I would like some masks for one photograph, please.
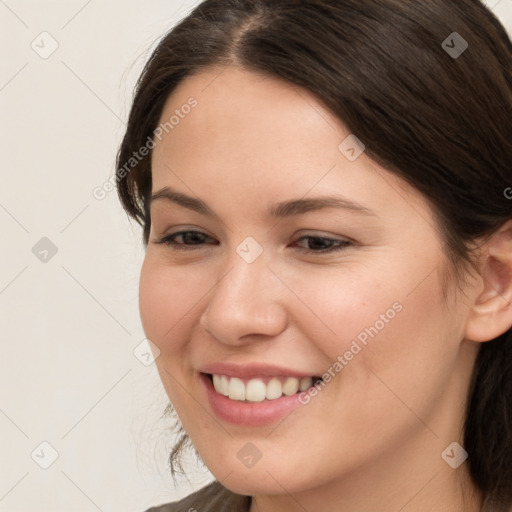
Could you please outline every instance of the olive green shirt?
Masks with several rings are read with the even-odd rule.
[[[150,508],[145,512],[248,512],[250,507],[251,497],[235,494],[221,485],[217,480],[189,495],[179,501],[166,504]]]
[[[251,504],[251,497],[233,493],[221,485],[218,481],[214,481],[206,486],[179,501],[166,504],[150,508],[145,512],[248,512]],[[512,512],[512,508],[508,505],[492,503],[487,497],[483,505],[482,512]]]

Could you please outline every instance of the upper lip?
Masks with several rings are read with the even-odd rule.
[[[203,373],[214,374],[247,379],[259,377],[274,377],[278,376],[303,377],[312,377],[316,375],[314,374],[279,366],[262,363],[239,364],[235,363],[213,363],[202,366],[199,371]]]

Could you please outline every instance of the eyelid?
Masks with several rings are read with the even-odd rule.
[[[297,240],[304,237],[328,239],[342,242],[344,241],[357,244],[355,240],[347,236],[339,235],[335,235],[322,231],[311,229],[303,229],[293,235],[293,238]],[[202,230],[202,228],[197,228],[194,226],[186,226],[184,227],[180,227],[175,231],[173,231],[174,228],[164,231],[164,233],[158,237],[160,240],[164,238],[190,232],[197,233],[208,237],[213,238],[210,234]]]
[[[309,233],[294,237],[294,245],[304,239],[308,239],[324,240],[334,245],[326,249],[314,250],[312,249],[298,248],[300,252],[307,254],[323,255],[327,256],[341,251],[346,248],[358,245],[356,242],[346,237],[341,237],[325,236],[316,232],[313,234]],[[198,244],[188,244],[175,242],[175,238],[190,233],[198,234],[211,239],[215,239],[208,234],[202,231],[195,229],[188,229],[184,228],[164,235],[153,243],[167,245],[171,250],[182,251],[195,251],[204,249],[206,245],[204,241]]]
[[[295,236],[301,237],[304,236],[309,236],[313,238],[320,238],[335,239],[341,241],[348,241],[352,243],[357,243],[355,240],[345,235],[338,235],[327,232],[321,230],[309,229],[303,229],[295,233]]]

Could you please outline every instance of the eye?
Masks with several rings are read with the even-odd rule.
[[[180,250],[190,250],[199,249],[207,239],[213,240],[210,236],[204,233],[196,231],[181,231],[169,234],[154,243],[167,245],[173,249]],[[325,254],[340,251],[353,244],[351,241],[344,239],[335,239],[327,237],[321,237],[308,235],[298,238],[295,244],[303,240],[308,240],[308,247],[301,250],[306,253],[321,254]],[[176,240],[180,238],[181,242]]]
[[[163,244],[169,246],[173,249],[180,250],[193,250],[198,246],[202,245],[205,239],[212,238],[204,233],[196,231],[179,231],[181,232],[172,233],[155,242],[155,243],[159,244]],[[175,240],[179,237],[182,237],[183,243],[178,242]]]
[[[309,240],[307,245],[311,247],[303,250],[303,252],[309,253],[324,254],[340,251],[353,244],[349,240],[343,239],[335,239],[327,237],[321,237],[306,235],[307,236],[300,237],[297,241],[305,240]],[[311,245],[311,240],[313,242]]]

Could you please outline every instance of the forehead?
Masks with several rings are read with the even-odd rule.
[[[352,162],[340,151],[340,145],[351,134],[347,127],[310,92],[283,81],[241,69],[213,67],[185,79],[167,100],[160,121],[160,126],[167,126],[156,146],[153,157],[153,192],[167,185],[187,193],[191,192],[201,197],[217,192],[227,198],[231,196],[240,198],[242,190],[258,202],[276,202],[283,199],[283,195],[296,198],[306,195],[331,194],[337,191],[359,202],[371,201],[374,210],[405,206],[399,201],[422,201],[418,194],[401,179],[380,167],[363,154]],[[364,141],[364,134],[357,135]]]
[[[280,80],[237,68],[220,68],[216,67],[204,70],[198,74],[187,78],[177,87],[168,99],[159,122],[164,123],[182,109],[189,110],[185,106],[192,98],[198,103],[172,130],[171,144],[180,144],[186,139],[196,152],[207,152],[212,144],[216,149],[216,155],[226,152],[232,155],[247,154],[259,154],[262,159],[270,150],[274,159],[278,150],[285,151],[291,148],[296,155],[299,146],[306,149],[311,147],[336,154],[341,123],[307,91]]]

